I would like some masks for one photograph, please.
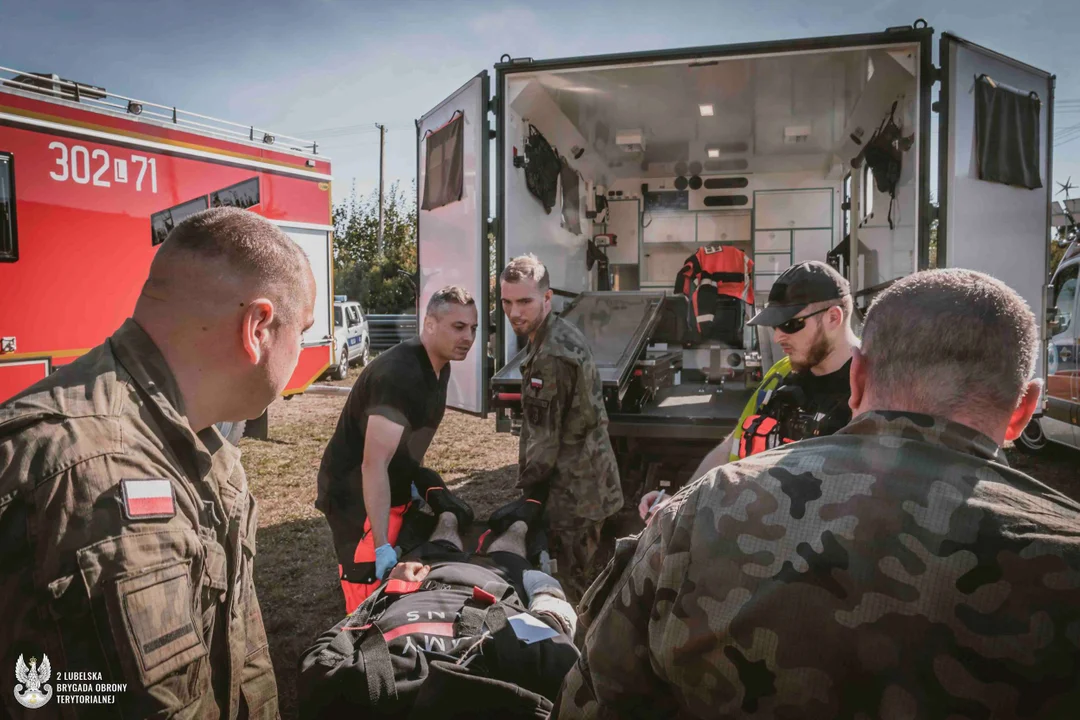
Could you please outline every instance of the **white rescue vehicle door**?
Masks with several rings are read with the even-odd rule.
[[[422,331],[427,303],[436,291],[448,285],[462,286],[475,298],[479,320],[476,342],[465,361],[452,363],[446,406],[462,411],[487,417],[489,254],[488,229],[489,75],[483,71],[417,121],[417,192],[419,293],[418,304],[418,330]]]
[[[1048,73],[946,33],[940,40],[941,88],[939,111],[939,174],[938,193],[940,201],[937,266],[972,269],[990,274],[1012,287],[1027,301],[1040,324],[1040,348],[1044,342],[1049,255],[1050,205],[1052,194],[1052,127],[1054,76]],[[1035,376],[1045,378],[1045,363],[1040,353]],[[1011,103],[1011,109],[1027,108],[1027,113],[1001,111]]]
[[[333,304],[331,273],[330,229],[325,227],[300,227],[280,222],[281,229],[298,244],[307,256],[315,279],[316,289],[316,300],[314,310],[314,325],[302,335],[302,347],[325,345],[331,341],[333,322],[332,314]]]

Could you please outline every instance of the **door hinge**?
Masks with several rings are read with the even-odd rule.
[[[928,72],[930,81],[931,84],[940,83],[942,80],[942,75],[941,68],[938,66],[930,64]]]
[[[489,132],[488,136],[490,140],[494,140],[497,139],[498,133],[497,135],[497,130],[493,129],[494,128],[489,128]]]
[[[498,94],[492,95],[487,104],[487,110],[493,114],[497,114],[498,102]]]

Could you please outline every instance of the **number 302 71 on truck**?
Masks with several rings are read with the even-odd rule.
[[[300,393],[331,365],[334,354],[331,271],[330,163],[314,143],[118,95],[98,87],[0,66],[0,403],[102,342],[131,313],[157,248],[181,220],[208,207],[235,206],[262,215],[292,237],[307,253],[317,280],[315,325],[304,336],[299,363],[284,393]]]

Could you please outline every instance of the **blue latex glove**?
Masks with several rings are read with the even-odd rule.
[[[393,547],[389,544],[385,544],[376,548],[375,554],[376,556],[376,577],[382,581],[397,563],[397,554]]]

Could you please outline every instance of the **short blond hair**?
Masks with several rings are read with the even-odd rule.
[[[532,253],[513,258],[503,270],[500,276],[501,282],[516,283],[526,280],[534,281],[541,292],[546,292],[550,287],[548,268]]]

